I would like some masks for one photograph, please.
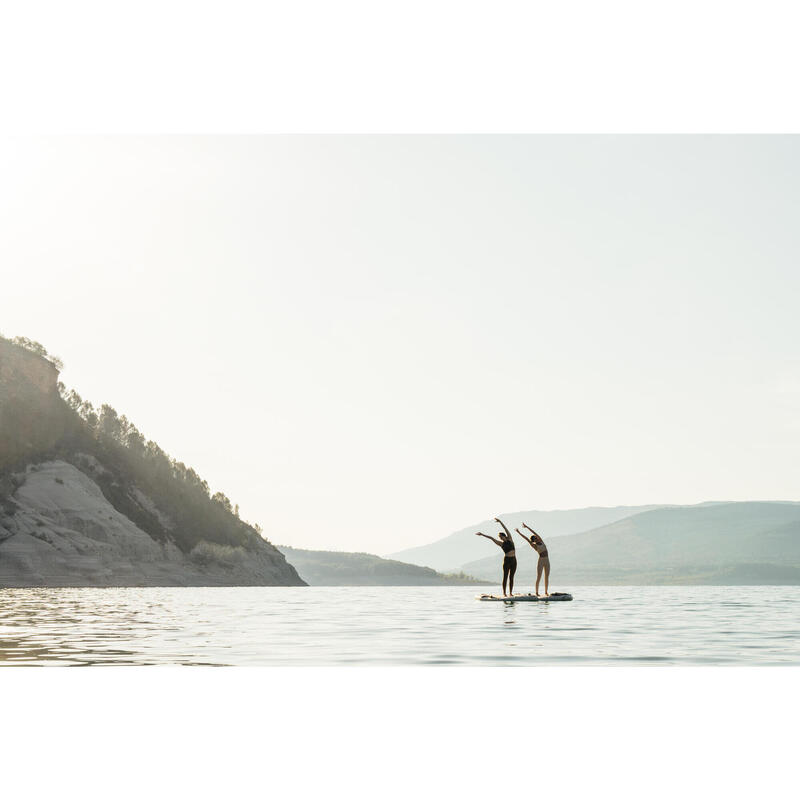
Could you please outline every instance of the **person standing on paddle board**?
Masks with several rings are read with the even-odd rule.
[[[502,548],[504,552],[503,567],[503,577],[502,582],[503,596],[507,596],[506,591],[507,582],[509,585],[509,595],[513,595],[514,581],[514,576],[517,566],[517,562],[515,550],[511,535],[504,523],[498,517],[494,520],[499,523],[505,530],[499,534],[500,540],[496,539],[481,532],[477,532],[476,535],[489,539]]]
[[[547,547],[541,537],[531,528],[525,523],[522,525],[530,531],[531,535],[529,538],[518,529],[514,530],[539,554],[539,560],[537,566],[537,576],[536,580],[535,593],[538,598],[539,594],[539,585],[543,571],[545,576],[545,597],[549,596],[549,585],[550,563]]]

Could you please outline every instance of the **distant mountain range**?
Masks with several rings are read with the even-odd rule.
[[[507,514],[503,518],[512,530],[521,516],[531,523],[547,542],[552,564],[551,582],[555,588],[580,584],[800,584],[800,502],[717,502],[691,506],[663,506],[643,510],[635,508],[587,509],[576,512],[544,512],[551,514],[584,514],[583,520],[591,520],[595,511],[605,511],[613,515],[626,513],[610,523],[576,533],[566,534],[554,524],[552,529],[544,522],[537,522],[533,511],[520,515]],[[491,544],[472,535],[479,525],[427,546],[435,556],[446,552],[451,563],[459,544],[468,557],[453,566],[477,577],[499,581],[501,555]],[[518,570],[517,585],[534,581],[537,555],[517,537]],[[476,551],[473,541],[483,545],[481,559],[469,560],[468,556]],[[413,550],[401,554],[410,560]],[[499,529],[496,523],[487,532]],[[572,519],[580,525],[580,516]],[[552,522],[563,521],[551,516]]]
[[[295,568],[302,579],[312,586],[432,586],[459,585],[485,585],[490,581],[481,581],[464,574],[444,575],[430,568],[381,558],[375,555],[364,553],[304,550],[278,545],[278,549]]]
[[[478,531],[494,536],[501,530],[500,526],[492,519],[467,527],[433,543],[392,553],[388,557],[445,571],[460,570],[463,564],[477,560],[489,555],[493,555],[494,545],[474,535]],[[563,536],[593,529],[642,512],[664,507],[663,505],[646,505],[642,506],[596,507],[569,510],[512,512],[500,516],[512,532],[526,522],[547,537]]]

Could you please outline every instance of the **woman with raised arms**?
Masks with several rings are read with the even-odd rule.
[[[509,530],[499,518],[495,518],[495,521],[499,523],[503,528],[504,532],[499,533],[499,540],[478,531],[476,535],[489,539],[496,544],[501,547],[504,553],[503,566],[503,577],[502,582],[503,596],[507,596],[506,591],[507,581],[509,584],[509,595],[513,595],[514,581],[514,576],[517,566],[517,562],[514,544]]]
[[[529,538],[518,529],[514,530],[537,552],[539,556],[535,589],[536,596],[539,596],[539,586],[541,577],[543,572],[545,577],[545,596],[549,596],[549,585],[550,563],[547,547],[541,537],[531,528],[524,522],[523,527],[527,528],[531,535]]]

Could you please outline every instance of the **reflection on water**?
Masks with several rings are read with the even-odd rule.
[[[469,587],[246,588],[14,589],[0,589],[0,665],[52,664],[75,665],[106,664],[266,665],[425,664],[463,665],[644,664],[800,664],[800,587],[576,587],[573,603],[479,603]]]

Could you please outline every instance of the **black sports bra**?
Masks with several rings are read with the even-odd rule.
[[[501,546],[504,552],[507,553],[515,551],[514,543],[508,540],[504,540],[501,542]]]

